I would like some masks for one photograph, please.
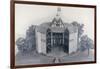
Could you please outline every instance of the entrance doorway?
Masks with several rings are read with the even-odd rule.
[[[63,33],[53,33],[53,34],[52,38],[53,36],[52,40],[52,44],[53,44],[52,48],[52,52],[63,52]]]
[[[62,33],[52,32],[51,32],[50,28],[47,32],[46,37],[46,43],[47,49],[47,53],[54,52],[59,52],[57,53],[62,52],[68,53],[69,51],[69,33],[67,29],[63,32]]]
[[[53,34],[52,38],[53,36],[52,40],[53,46],[51,47],[56,48],[60,50],[61,50],[63,46],[63,33],[53,33]]]

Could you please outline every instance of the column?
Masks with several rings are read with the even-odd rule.
[[[52,31],[51,33],[51,48],[53,45],[53,41],[52,38],[53,40],[52,35]]]
[[[64,31],[63,33],[63,46],[64,44]]]

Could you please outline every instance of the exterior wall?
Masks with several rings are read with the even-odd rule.
[[[73,33],[69,34],[69,54],[73,52],[76,52],[77,50],[77,42],[78,36],[77,38],[78,33]]]
[[[46,54],[46,35],[36,31],[36,48],[38,53],[42,53]]]
[[[47,52],[46,51],[47,47],[46,46],[46,34],[39,32],[36,30],[36,48],[38,53],[42,53],[46,54]],[[69,33],[69,54],[73,53],[71,52],[76,52],[78,48],[78,33],[77,32],[75,33]]]
[[[38,53],[41,53],[42,52],[41,45],[41,33],[36,31],[36,48]]]
[[[41,32],[41,47],[42,51],[41,49],[42,53],[46,54],[46,34],[42,34]]]

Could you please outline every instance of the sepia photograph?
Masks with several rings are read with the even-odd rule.
[[[94,62],[96,61],[95,54],[95,32],[95,10],[94,6],[86,7],[81,6],[76,7],[72,6],[54,5],[51,4],[47,5],[46,4],[44,5],[39,3],[35,4],[26,4],[16,3],[15,1],[14,8],[14,16],[15,14],[14,23],[14,48],[15,62],[15,66],[33,65],[50,64],[61,64],[65,63],[66,64],[71,63],[75,63],[80,62],[78,63],[85,62]]]

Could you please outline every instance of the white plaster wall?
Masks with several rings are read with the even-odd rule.
[[[41,34],[41,47],[42,53],[46,54],[46,35],[45,34]]]
[[[77,48],[77,33],[71,33],[69,36],[69,54],[73,52],[76,52]]]
[[[37,48],[38,53],[41,53],[42,52],[41,47],[41,34],[42,33],[38,32],[36,34],[36,38],[37,46],[36,44]]]
[[[38,52],[38,38],[37,33],[38,35],[37,29],[35,30],[36,38],[36,49]]]

